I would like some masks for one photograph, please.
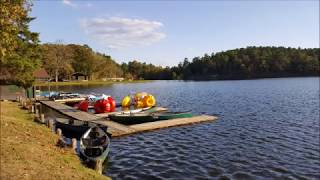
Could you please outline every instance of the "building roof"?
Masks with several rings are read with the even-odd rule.
[[[41,68],[33,72],[34,77],[39,78],[50,78],[50,77],[47,72],[44,68]]]
[[[88,76],[85,74],[80,72],[76,72],[71,75],[72,76]]]

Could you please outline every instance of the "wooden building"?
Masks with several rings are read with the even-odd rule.
[[[49,81],[50,79],[50,77],[46,70],[43,68],[41,68],[33,72],[33,74],[35,78],[36,81],[38,82],[42,82]]]
[[[88,80],[88,76],[85,74],[80,72],[76,72],[71,75],[73,81],[74,80]]]

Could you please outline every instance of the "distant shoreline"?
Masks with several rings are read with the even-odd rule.
[[[126,80],[124,81],[78,81],[60,82],[37,82],[33,85],[38,86],[72,86],[77,85],[81,86],[92,85],[109,85],[113,84],[128,83],[141,83],[150,82],[153,80],[136,80],[128,81],[130,80]]]
[[[187,81],[189,80],[194,81],[210,81],[235,80],[246,80],[263,79],[281,78],[285,78],[306,77],[320,77],[320,74],[310,75],[296,75],[292,74],[290,75],[286,74],[288,75],[280,75],[274,76],[270,75],[264,76],[255,76],[251,77],[235,76],[215,76],[217,77],[209,76],[196,76],[186,79],[182,79]]]
[[[122,84],[135,83],[144,83],[156,81],[218,81],[239,80],[252,80],[282,78],[294,78],[315,77],[320,77],[320,75],[286,75],[280,76],[264,76],[258,77],[260,76],[252,77],[232,77],[228,76],[212,77],[196,76],[192,78],[186,79],[165,79],[145,80],[137,80],[127,81],[129,80],[121,81],[80,81],[60,82],[47,82],[35,83],[35,86],[42,86],[40,87],[49,86],[77,86],[98,85],[106,85],[119,84],[124,83]]]

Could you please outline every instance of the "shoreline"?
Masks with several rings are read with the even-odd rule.
[[[1,102],[1,160],[1,169],[0,178],[3,179],[79,179],[110,179],[109,177],[99,174],[95,171],[84,166],[77,155],[73,153],[71,149],[65,148],[61,148],[56,145],[60,136],[55,134],[48,128],[35,122],[33,115],[24,110],[19,107],[18,103],[9,101]]]
[[[271,77],[273,76],[267,77],[258,77],[238,78],[227,78],[223,77],[215,78],[209,78],[199,77],[195,76],[194,78],[180,79],[160,79],[146,80],[118,81],[80,81],[60,82],[40,82],[33,84],[36,86],[44,87],[45,86],[78,86],[99,85],[104,85],[121,84],[142,83],[146,83],[156,81],[196,81],[194,82],[201,81],[225,81],[246,80],[252,80],[269,79],[290,78],[319,78],[320,74],[318,75],[311,75],[305,76],[301,75],[301,76],[297,75],[287,76],[279,76]]]
[[[78,86],[96,85],[107,85],[118,84],[139,83],[151,82],[154,80],[134,80],[130,81],[126,80],[124,81],[78,81],[60,82],[37,82],[33,85],[38,86],[71,86],[80,85]]]

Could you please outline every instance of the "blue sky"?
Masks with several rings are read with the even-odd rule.
[[[249,46],[277,46],[311,48],[319,47],[319,1],[218,1],[109,1],[59,0],[49,1],[35,1],[31,15],[37,18],[30,25],[31,30],[40,33],[40,40],[44,43],[61,40],[65,43],[87,44],[96,51],[110,55],[118,62],[127,62],[133,60],[137,60],[158,65],[169,66],[176,65],[186,57],[190,59],[196,56],[201,56],[205,53],[209,53]]]

